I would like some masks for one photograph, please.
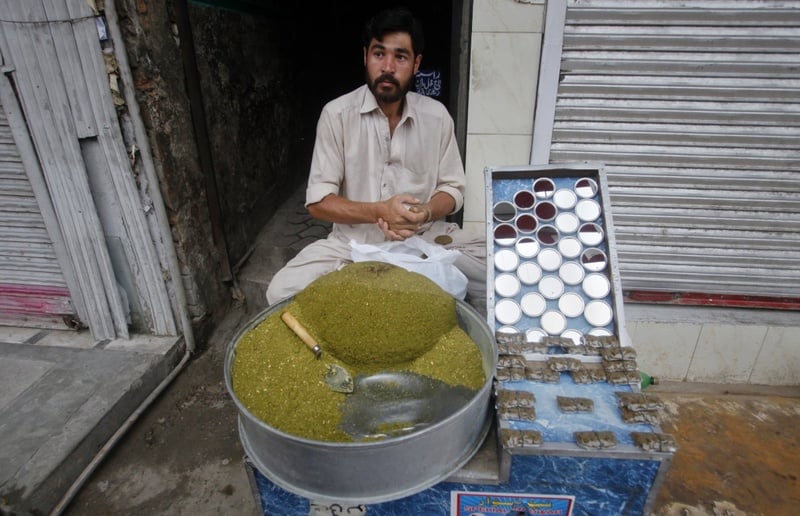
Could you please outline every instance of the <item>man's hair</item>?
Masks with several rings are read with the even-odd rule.
[[[415,56],[421,54],[424,50],[424,37],[422,25],[407,8],[400,7],[385,10],[378,13],[365,24],[362,35],[364,47],[368,48],[373,38],[381,42],[387,33],[400,32],[404,32],[409,34],[411,38],[413,52]]]

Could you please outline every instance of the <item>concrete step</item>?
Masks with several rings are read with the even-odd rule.
[[[49,514],[109,439],[172,370],[183,356],[183,341],[178,337],[134,336],[130,339],[97,343],[87,334],[68,331],[40,331],[30,336],[29,329],[6,328],[0,338],[0,416],[0,498],[2,504],[18,514]],[[24,339],[16,339],[15,335],[25,335]]]
[[[254,315],[267,307],[266,291],[273,276],[283,265],[296,255],[296,251],[287,247],[273,247],[261,249],[252,255],[245,266],[237,276],[239,287],[245,298],[247,315]]]

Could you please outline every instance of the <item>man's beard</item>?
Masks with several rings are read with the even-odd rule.
[[[411,79],[405,84],[400,84],[400,82],[392,76],[388,74],[378,76],[374,81],[370,81],[368,74],[367,77],[367,83],[370,90],[379,102],[390,104],[398,101],[402,99],[410,89],[411,85]],[[395,89],[391,91],[380,90],[377,85],[381,82],[389,82],[395,85]]]

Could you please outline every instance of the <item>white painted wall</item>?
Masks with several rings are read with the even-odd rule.
[[[626,324],[633,346],[638,350],[638,363],[642,370],[665,380],[678,381],[764,385],[800,385],[800,314],[788,311],[666,306],[626,303],[625,308]]]
[[[467,184],[464,213],[464,228],[485,235],[485,202],[484,167],[522,165],[529,162],[544,17],[544,2],[528,3],[511,0],[474,0],[470,68],[470,79],[465,169],[467,177]]]

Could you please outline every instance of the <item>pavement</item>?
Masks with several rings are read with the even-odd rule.
[[[302,189],[288,199],[262,231],[248,258],[234,268],[246,302],[234,306],[213,332],[201,352],[186,361],[181,341],[137,337],[128,343],[114,341],[98,347],[77,333],[0,328],[0,514],[147,515],[262,515],[246,467],[236,425],[237,411],[224,384],[223,366],[226,349],[236,332],[266,306],[264,293],[273,273],[310,241],[326,236],[330,226],[311,219],[302,206]],[[654,515],[796,515],[800,507],[800,387],[760,388],[752,386],[667,383],[648,388],[665,400],[661,429],[674,435],[680,445],[654,505]]]
[[[0,512],[47,512],[57,504],[73,482],[92,461],[98,451],[124,426],[129,418],[181,361],[183,353],[182,339],[134,336],[129,340],[117,340],[96,344],[89,334],[70,331],[2,327],[0,331]]]

